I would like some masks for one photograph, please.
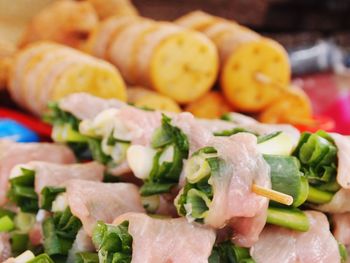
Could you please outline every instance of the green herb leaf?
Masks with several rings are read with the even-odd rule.
[[[98,253],[86,252],[76,253],[76,258],[77,262],[75,263],[99,263]]]
[[[46,210],[49,211],[51,210],[52,204],[58,194],[65,192],[65,188],[61,187],[44,187],[41,192],[42,200],[41,208]]]
[[[114,225],[106,224],[100,221],[99,221],[96,226],[93,232],[93,242],[98,249],[100,263],[130,263],[132,255],[132,238],[128,231],[128,222],[126,221],[119,225]]]
[[[37,256],[33,259],[32,259],[26,263],[54,263],[54,262],[50,257],[50,256],[46,254],[42,254]]]
[[[208,260],[209,263],[252,263],[256,262],[251,258],[248,248],[245,248],[239,247],[235,245],[229,241],[225,241],[214,246],[212,253]]]

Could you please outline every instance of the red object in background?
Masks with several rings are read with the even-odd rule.
[[[313,119],[315,121],[315,125],[295,125],[296,128],[301,132],[307,132],[305,131],[312,132],[317,132],[318,130],[322,130],[330,132],[334,131],[335,127],[335,122],[332,118],[325,116],[314,116]]]
[[[316,74],[299,78],[293,81],[295,84],[303,88],[310,98],[311,100],[315,116],[324,116],[334,120],[335,125],[333,131],[348,135],[350,134],[350,79],[345,76],[336,75],[332,73],[325,73],[321,74]],[[306,129],[312,128],[311,126]],[[301,127],[302,129],[307,127]]]
[[[14,110],[12,110],[5,108],[0,108],[0,118],[7,118],[15,120],[23,125],[39,134],[41,137],[46,138],[50,138],[51,134],[52,127],[49,125],[44,123],[40,120],[36,118],[19,112]]]

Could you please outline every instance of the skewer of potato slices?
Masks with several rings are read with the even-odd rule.
[[[197,99],[206,93],[213,85],[217,77],[218,71],[218,54],[216,49],[212,42],[204,35],[198,32],[181,27],[172,23],[164,22],[159,22],[139,17],[113,17],[103,21],[91,36],[88,42],[86,51],[94,55],[108,60],[119,68],[123,76],[130,85],[139,85],[154,89],[160,93],[169,97],[182,104],[191,102]]]
[[[290,81],[291,72],[287,54],[281,45],[274,41],[263,37],[253,31],[234,22],[210,15],[200,11],[194,11],[174,21],[179,25],[202,32],[213,41],[219,51],[221,72],[220,81],[222,89],[227,99],[236,109],[247,112],[255,112],[260,111],[267,107],[271,102],[275,100],[279,93],[275,86],[287,88]],[[258,75],[263,75],[272,81],[269,82],[259,81]]]
[[[105,98],[115,98],[126,101],[126,90],[124,82],[119,72],[113,65],[68,47],[48,42],[38,42],[32,44],[15,54],[9,76],[9,91],[13,100],[23,107],[40,116],[45,112],[48,102],[52,100],[57,100],[69,94],[76,92],[87,92]]]

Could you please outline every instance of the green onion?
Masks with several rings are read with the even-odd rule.
[[[126,221],[119,225],[114,225],[106,224],[100,221],[99,221],[96,226],[93,232],[93,242],[98,249],[99,261],[101,263],[130,263],[132,256],[132,238],[128,231],[128,227],[129,223]]]
[[[73,143],[85,143],[87,139],[87,136],[83,135],[76,130],[74,130],[72,126],[68,123],[64,123],[66,124],[56,125],[53,126],[52,135],[52,139],[56,142],[64,143],[68,142]]]
[[[9,216],[6,215],[0,218],[0,232],[9,232],[14,229],[15,225],[13,221]]]
[[[29,213],[20,212],[15,216],[14,221],[15,225],[17,230],[21,231],[23,233],[27,233],[31,230],[34,225],[36,221],[35,214]]]
[[[214,246],[212,253],[208,259],[208,263],[252,263],[256,262],[251,258],[248,248],[245,248],[239,247],[233,244],[229,241],[225,241]]]
[[[65,188],[61,187],[44,187],[41,192],[42,201],[41,208],[46,210],[49,211],[51,210],[53,201],[55,200],[58,194],[65,192]]]
[[[10,189],[8,195],[9,199],[19,206],[23,212],[35,213],[39,210],[38,203],[38,197],[34,189],[35,171],[23,168],[21,168],[22,175],[10,179]]]
[[[65,258],[68,254],[68,252],[71,248],[78,232],[82,225],[80,220],[72,214],[69,208],[66,208],[66,210],[62,212],[55,212],[53,216],[44,220],[43,224],[44,246],[45,253],[51,256],[61,258]]]
[[[177,184],[183,167],[183,160],[188,158],[189,147],[187,137],[179,128],[171,125],[171,119],[163,114],[162,122],[162,126],[156,130],[153,136],[151,144],[157,151],[153,159],[153,166],[149,176],[145,180],[145,184],[140,188],[141,195],[145,196],[169,192],[173,186]]]
[[[268,155],[264,155],[265,161],[269,164],[271,171],[271,177],[272,189],[292,196],[294,201],[293,206],[297,207],[305,202],[309,192],[309,186],[307,180],[299,170],[300,164],[297,158],[292,156]]]
[[[348,253],[346,248],[342,243],[338,243],[339,251],[341,259],[341,263],[346,263],[348,258]]]
[[[28,249],[29,239],[29,237],[27,233],[23,233],[19,231],[14,231],[10,233],[11,237],[11,249],[13,254],[17,255],[22,253]]]
[[[211,172],[211,169],[209,164],[206,160],[205,156],[197,155],[189,159],[187,163],[186,162],[185,171],[184,169],[186,179],[192,184],[197,182],[208,176]]]
[[[213,189],[209,181],[212,176],[218,176],[218,172],[223,161],[217,157],[217,151],[212,147],[205,147],[194,153],[187,163],[185,169],[186,182],[184,187],[177,196],[174,201],[175,206],[179,215],[184,216],[188,216],[195,219],[198,222],[202,222],[210,208],[211,202],[213,198]],[[203,165],[205,166],[203,170]]]
[[[206,215],[208,212],[211,202],[211,200],[207,197],[205,193],[202,192],[192,188],[187,193],[187,198],[186,205],[190,205],[190,212],[192,217],[198,219],[203,219]]]
[[[37,256],[33,259],[32,259],[26,263],[54,263],[54,262],[50,257],[50,256],[46,254],[42,254]]]
[[[251,132],[244,128],[237,127],[229,130],[225,130],[217,132],[214,132],[214,136],[223,136],[228,137],[235,134],[243,132],[246,133],[250,133],[256,135],[258,134]]]
[[[300,210],[296,208],[291,208],[273,207],[269,207],[268,210],[267,223],[273,224],[276,225],[294,230],[304,232],[308,231],[310,224],[308,219],[306,215]]]
[[[309,186],[309,192],[307,197],[307,201],[311,203],[318,204],[323,204],[327,203],[331,201],[334,195],[334,193],[317,189],[316,187]]]
[[[79,252],[81,253],[77,253],[76,257],[77,255],[76,263],[99,263],[98,253],[86,252]]]
[[[16,214],[16,213],[6,209],[2,208],[0,208],[0,218],[4,216],[7,216],[11,218],[11,219],[15,219],[14,218]]]

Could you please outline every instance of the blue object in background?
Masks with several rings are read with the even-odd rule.
[[[7,139],[18,142],[38,142],[39,140],[39,136],[34,132],[16,121],[9,119],[0,119],[0,138],[3,139]]]

